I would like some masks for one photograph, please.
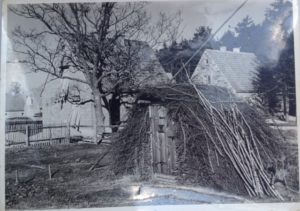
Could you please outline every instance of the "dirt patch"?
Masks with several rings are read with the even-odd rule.
[[[51,208],[55,203],[55,207],[65,207],[77,201],[79,196],[85,189],[89,190],[88,184],[95,182],[100,183],[105,180],[109,177],[107,167],[102,167],[101,170],[90,171],[88,170],[101,154],[106,150],[107,146],[102,145],[82,144],[74,144],[70,145],[59,145],[40,148],[6,149],[6,204],[7,208]],[[51,180],[49,177],[49,164],[51,171]],[[104,158],[103,163],[108,162]]]

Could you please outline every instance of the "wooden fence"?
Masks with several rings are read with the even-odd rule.
[[[11,124],[6,124],[5,139],[5,143],[6,147],[20,147],[33,146],[35,145],[40,146],[44,146],[56,144],[64,144],[71,143],[72,141],[76,142],[80,140],[84,137],[83,134],[76,134],[76,130],[80,131],[84,129],[91,128],[93,131],[93,125],[68,126],[70,125],[50,125],[44,126],[41,122],[35,121],[30,121],[28,122],[15,122]],[[110,143],[110,137],[114,128],[122,129],[124,126],[112,125],[106,125],[108,126],[103,126],[105,130],[103,140],[106,143]],[[95,143],[90,137],[86,137],[85,141],[88,142]],[[71,133],[71,128],[73,132]]]
[[[26,128],[26,126],[30,126],[30,128],[40,128],[44,125],[43,124],[42,120],[6,120],[5,123],[5,131],[18,130],[25,130]]]
[[[66,125],[62,125],[40,126],[33,126],[29,124],[22,128],[6,130],[5,137],[5,143],[7,147],[20,147],[37,145],[40,146],[45,146],[55,144],[65,144],[70,143],[70,127]]]

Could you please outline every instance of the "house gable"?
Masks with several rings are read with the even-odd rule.
[[[214,60],[207,52],[204,52],[192,76],[192,80],[197,83],[200,84],[205,84],[217,86],[224,87],[233,92],[235,92],[235,91],[231,84],[226,77]]]
[[[257,70],[258,64],[256,57],[253,53],[238,52],[236,51],[216,50],[206,49],[192,77],[196,82],[204,84],[208,84],[209,81],[203,77],[208,77],[205,73],[205,70],[214,74],[215,76],[211,78],[211,84],[228,88],[235,93],[253,93],[253,89],[252,80]],[[213,64],[206,64],[207,61]],[[205,74],[201,77],[201,73]]]

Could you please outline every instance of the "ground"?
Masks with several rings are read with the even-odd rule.
[[[16,149],[6,149],[6,204],[7,208],[23,209],[36,208],[67,208],[120,206],[141,205],[180,204],[221,203],[247,202],[251,200],[226,193],[221,193],[207,188],[182,186],[169,184],[159,184],[154,182],[142,183],[133,176],[126,176],[121,178],[117,178],[109,171],[108,164],[109,156],[102,160],[95,170],[89,171],[90,168],[100,155],[107,150],[108,145],[97,145],[85,143],[79,144],[75,144],[40,147],[32,147]],[[295,138],[296,134],[295,128],[285,128],[282,132],[286,139],[286,143],[283,149],[289,161],[287,169],[287,183],[293,190],[289,190],[276,184],[287,201],[299,201],[299,195],[293,192],[298,185],[297,143]],[[51,180],[49,177],[49,166],[51,173]]]
[[[119,179],[114,177],[107,171],[106,162],[104,159],[95,170],[89,172],[89,169],[102,152],[106,150],[107,146],[88,144],[71,144],[69,145],[59,145],[40,148],[6,149],[6,202],[7,208],[25,209],[26,208],[51,208],[74,207],[94,207],[117,206],[165,204],[184,204],[207,203],[222,203],[243,202],[247,199],[225,193],[218,193],[208,189],[182,186],[176,186],[169,184],[142,183],[132,176],[127,176]],[[51,169],[52,179],[49,178],[49,164]],[[16,181],[16,176],[18,170],[18,181]]]

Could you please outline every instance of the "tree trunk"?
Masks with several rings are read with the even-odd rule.
[[[283,98],[283,110],[284,116],[286,121],[288,121],[288,117],[287,106],[287,96],[286,85],[284,85]]]
[[[295,94],[291,93],[290,92],[288,100],[289,102],[289,115],[294,116],[296,116],[296,101]]]
[[[120,123],[120,111],[121,103],[119,95],[113,94],[111,99],[109,101],[109,107],[110,121],[110,125],[115,126],[119,125]],[[117,132],[118,128],[119,127],[112,127],[112,132]]]
[[[98,143],[101,142],[103,134],[105,130],[104,125],[105,127],[105,116],[104,116],[102,104],[101,99],[101,94],[97,88],[93,90],[94,106],[95,117],[94,120],[94,142]]]

